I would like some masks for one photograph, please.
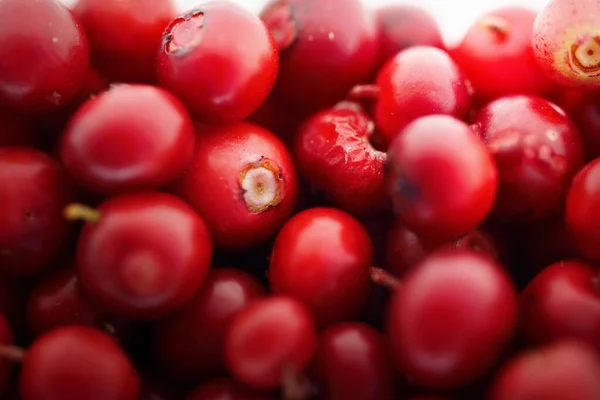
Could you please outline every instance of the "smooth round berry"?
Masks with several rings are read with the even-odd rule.
[[[238,312],[248,306],[251,302],[265,294],[265,290],[257,280],[247,273],[235,269],[226,268],[211,270],[194,298],[180,310],[168,318],[159,322],[156,327],[154,345],[161,363],[167,370],[178,378],[192,381],[221,372],[224,368],[224,364],[222,351],[223,345],[223,336],[227,325]]]
[[[489,258],[470,252],[446,251],[435,252],[421,262],[402,282],[391,299],[387,327],[393,355],[400,370],[409,376],[413,382],[421,386],[434,389],[444,389],[457,388],[469,383],[486,373],[510,341],[517,321],[517,297],[511,282],[501,267]]]
[[[566,111],[577,125],[583,141],[586,154],[588,159],[593,159],[600,156],[600,91],[590,91],[588,92],[580,92],[584,94],[575,100]]]
[[[160,84],[171,91],[183,101],[194,116],[205,122],[232,122],[241,120],[247,117],[260,106],[271,90],[276,78],[279,66],[276,47],[267,29],[256,16],[235,3],[226,1],[210,1],[172,20],[165,29],[158,56],[157,76]]]
[[[203,282],[211,262],[212,248],[209,233],[201,217],[189,206],[181,200],[168,194],[148,192],[111,198],[100,205],[97,211],[86,209],[76,205],[67,209],[67,215],[71,218],[88,219],[79,238],[76,256],[78,275],[82,285],[95,301],[115,315],[139,319],[156,319],[167,315],[190,301]]]
[[[60,147],[61,160],[69,172],[81,186],[89,190],[108,195],[137,191],[158,189],[181,175],[187,167],[192,158],[195,139],[193,123],[183,104],[176,98],[164,89],[143,85],[118,85],[86,102],[72,117],[62,137]]]
[[[61,165],[53,158],[37,150],[21,147],[0,148],[0,201],[2,205],[0,209],[0,272],[13,276],[22,277],[34,275],[52,266],[62,251],[69,236],[69,226],[63,215],[63,209],[72,199],[72,187]]]
[[[309,311],[300,303],[288,297],[274,296],[263,299],[257,300],[239,312],[228,325],[225,335],[224,344],[224,350],[226,365],[233,376],[242,382],[250,386],[261,389],[276,388],[283,382],[288,373],[292,374],[302,371],[310,362],[316,345],[317,337],[315,326]]]
[[[386,181],[387,190],[397,215],[419,236],[433,238],[437,240],[452,240],[461,235],[465,234],[479,225],[487,216],[493,206],[497,190],[498,178],[496,167],[484,144],[466,124],[452,117],[443,115],[435,115],[420,118],[407,126],[390,145],[388,151]]]
[[[322,111],[309,118],[300,128],[296,136],[294,149],[298,166],[313,188],[322,191],[335,204],[346,211],[364,214],[373,214],[382,211],[386,205],[383,171],[386,154],[375,149],[369,142],[374,126],[369,116],[355,103],[340,103],[336,107]]]
[[[377,30],[376,21],[372,13],[366,9],[360,0],[328,0],[327,5],[318,0],[276,0],[269,3],[260,16],[274,38],[279,51],[280,69],[273,93],[277,100],[302,110],[315,110],[330,106],[345,97],[349,90],[369,77],[376,66],[377,56]]]
[[[555,105],[541,97],[518,95],[503,98],[493,101],[480,110],[474,120],[474,129],[484,140],[498,168],[499,180],[499,188],[493,212],[496,217],[508,220],[527,220],[546,216],[560,209],[564,203],[566,192],[575,173],[583,166],[584,154],[582,142],[576,127],[567,115]]]
[[[67,8],[55,0],[0,0],[0,7],[0,97],[0,104],[10,108],[32,113],[41,113],[55,109],[66,103],[77,91],[83,80],[89,64],[89,48],[86,36]]]
[[[23,400],[78,400],[83,399],[96,400],[139,400],[141,380],[126,354],[111,337],[97,330],[81,326],[68,326],[55,329],[38,338],[25,353],[22,363],[19,378],[19,391]]]
[[[256,125],[248,123],[238,123],[230,125],[211,126],[201,127],[197,133],[196,149],[191,164],[175,187],[175,192],[192,205],[206,221],[216,245],[225,248],[243,248],[262,242],[271,237],[289,217],[294,208],[298,191],[295,170],[291,156],[284,143],[272,133]]]
[[[72,11],[81,23],[89,39],[93,64],[101,70],[104,75],[117,82],[138,82],[151,83],[155,81],[156,58],[158,49],[162,40],[163,32],[167,25],[177,14],[172,0],[78,0]]]
[[[369,269],[373,260],[373,247],[366,229],[348,213],[332,208],[313,208],[298,213],[285,224],[277,236],[271,255],[268,276],[271,289],[276,293],[293,297],[305,304],[313,314],[319,326],[324,326],[350,318],[360,312],[365,305],[370,290]]]
[[[415,46],[404,50],[388,61],[379,73],[376,82],[379,92],[374,108],[375,122],[381,133],[388,143],[392,141],[404,127],[417,118],[434,114],[443,114],[461,118],[469,111],[471,94],[470,86],[462,72],[446,52],[438,48],[427,46]]]
[[[275,400],[275,397],[265,392],[256,389],[250,388],[230,378],[219,378],[214,380],[203,383],[192,391],[186,398],[186,400]]]

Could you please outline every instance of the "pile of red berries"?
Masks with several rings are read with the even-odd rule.
[[[504,8],[480,17],[456,46],[445,45],[435,20],[421,9],[406,5],[370,10],[359,0],[273,0],[258,17],[231,2],[215,0],[179,15],[169,0],[79,0],[71,10],[55,0],[0,0],[0,398],[31,400],[128,400],[187,399],[384,400],[389,399],[600,400],[600,183],[600,4],[595,0],[553,0],[539,13],[520,7]]]

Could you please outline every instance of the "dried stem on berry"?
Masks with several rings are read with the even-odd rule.
[[[507,21],[503,18],[497,16],[491,15],[482,18],[480,22],[483,27],[490,31],[494,33],[499,41],[505,40],[510,32],[510,27]]]
[[[25,356],[26,350],[18,346],[0,345],[0,358],[9,360],[15,362],[21,362]]]
[[[283,185],[283,177],[279,167],[275,163],[268,159],[262,157],[259,162],[251,164],[244,168],[240,174],[239,182],[248,211],[252,213],[260,213],[280,203],[282,199]]]
[[[65,218],[72,221],[81,220],[92,223],[98,222],[100,219],[100,213],[96,210],[85,205],[77,203],[74,203],[69,205],[65,208],[64,213]]]
[[[380,285],[386,287],[390,289],[395,289],[400,283],[398,279],[390,273],[382,268],[373,266],[370,270],[371,271],[370,275],[371,281],[375,284]]]

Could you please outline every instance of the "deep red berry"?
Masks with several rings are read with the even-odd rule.
[[[67,203],[71,201],[72,189],[66,174],[57,161],[45,154],[33,149],[13,147],[0,149],[0,191],[1,195],[0,222],[0,271],[4,274],[21,277],[34,275],[51,266],[62,250],[69,234],[68,223],[64,218],[62,212]]]
[[[26,117],[20,115],[16,115],[12,112],[8,110],[0,109],[0,147],[19,146],[33,147],[38,143],[37,136],[34,127]]]
[[[267,29],[256,16],[233,2],[221,1],[211,1],[172,20],[165,30],[162,43],[158,55],[158,78],[160,84],[174,93],[186,104],[192,114],[205,122],[232,122],[241,120],[247,117],[260,106],[271,90],[277,75],[279,64],[275,44]]]
[[[397,136],[388,149],[386,185],[397,215],[404,220],[408,228],[414,231],[417,235],[438,240],[451,240],[472,230],[484,220],[493,206],[498,184],[496,167],[484,144],[466,124],[450,116],[436,115],[419,118],[409,125]]]
[[[425,46],[415,46],[402,51],[386,63],[379,73],[376,83],[380,91],[374,108],[375,122],[381,133],[388,143],[408,124],[419,117],[435,114],[445,114],[461,118],[469,111],[471,92],[468,82],[458,67],[446,52],[438,48]]]
[[[55,0],[0,0],[0,7],[0,97],[0,104],[11,108],[33,113],[38,113],[52,110],[66,103],[77,91],[83,80],[89,64],[89,49],[86,36],[67,8]]]
[[[3,358],[0,358],[0,396],[4,393],[9,385],[12,371],[13,371],[13,364],[11,360]],[[13,345],[13,333],[11,327],[5,317],[0,313],[0,346],[9,346]]]
[[[280,53],[280,70],[273,94],[277,100],[303,110],[314,110],[330,106],[343,99],[353,86],[361,83],[371,75],[376,65],[378,47],[376,21],[372,13],[366,9],[360,0],[328,0],[327,5],[318,0],[274,0],[261,12],[261,18],[270,31],[274,38]]]
[[[67,209],[67,215],[71,218],[82,218],[88,220],[80,236],[77,247],[77,265],[80,281],[85,290],[91,294],[92,299],[115,315],[143,319],[155,319],[167,315],[191,300],[205,278],[211,261],[212,251],[209,233],[203,221],[190,206],[174,196],[158,192],[126,195],[109,199],[95,211],[75,205]]]
[[[119,85],[87,101],[72,117],[61,139],[61,158],[66,168],[79,184],[86,189],[107,195],[111,195],[135,191],[158,189],[181,175],[187,167],[192,158],[195,139],[193,123],[183,104],[176,98],[164,89],[143,85]]]
[[[521,295],[521,328],[526,339],[535,344],[543,344],[565,338],[571,338],[584,340],[600,349],[600,287],[598,283],[597,271],[589,265],[579,261],[564,261],[552,265],[541,271],[528,285]]]
[[[227,325],[235,314],[246,307],[249,303],[265,294],[265,290],[255,278],[241,271],[233,269],[216,269],[209,272],[204,283],[192,301],[167,319],[160,321],[156,327],[155,340],[154,345],[162,365],[179,379],[195,381],[203,377],[213,375],[223,371],[224,367],[222,350],[223,336]]]
[[[320,334],[318,346],[313,361],[313,366],[320,388],[320,398],[331,400],[345,400],[353,398],[364,400],[395,399],[393,366],[384,336],[370,326],[356,323],[342,323],[328,328]]]
[[[574,240],[582,255],[596,262],[600,261],[600,228],[596,222],[600,216],[600,159],[595,159],[577,173],[568,192],[565,212],[565,216],[568,228]]]
[[[276,388],[283,382],[287,374],[293,374],[303,370],[311,360],[316,344],[317,336],[312,317],[307,309],[300,303],[288,297],[273,296],[263,299],[257,300],[239,312],[228,325],[225,335],[224,344],[224,353],[227,366],[232,375],[247,385],[258,388]]]
[[[590,91],[581,96],[565,110],[577,125],[582,138],[588,159],[593,159],[600,156],[600,91]]]
[[[364,214],[378,213],[385,209],[386,201],[383,174],[385,154],[373,148],[369,141],[374,127],[372,120],[357,104],[343,102],[332,108],[319,112],[307,120],[300,128],[296,136],[295,153],[299,168],[313,188],[322,191],[335,204],[346,211]]]
[[[403,4],[395,4],[382,7],[376,10],[376,16],[378,21],[379,35],[379,66],[383,65],[399,52],[409,47],[418,46],[430,46],[444,49],[445,47],[437,20],[426,10],[418,6]]]
[[[272,252],[268,274],[270,286],[274,292],[293,297],[305,304],[313,314],[319,326],[324,326],[353,317],[363,308],[370,290],[369,269],[373,260],[373,247],[367,232],[362,225],[349,214],[333,208],[314,208],[298,213],[285,224],[277,236]]]
[[[446,251],[433,253],[420,263],[413,272],[408,275],[396,291],[391,301],[388,318],[388,335],[398,367],[417,384],[428,388],[439,389],[457,388],[469,383],[487,372],[512,338],[517,319],[517,299],[515,290],[503,269],[489,258],[470,252]]]
[[[600,374],[600,360],[593,348],[583,343],[574,341],[559,341],[542,348],[528,351],[515,357],[502,367],[490,388],[488,395],[489,400],[575,400],[600,398],[600,382],[597,378]]]
[[[272,236],[288,218],[293,210],[297,195],[297,186],[295,169],[289,152],[283,142],[270,132],[256,125],[248,123],[234,124],[200,128],[197,134],[196,150],[191,164],[174,190],[193,206],[206,221],[216,245],[220,247],[233,248],[247,247],[265,240]]]
[[[117,82],[140,82],[151,83],[155,81],[156,54],[162,39],[163,32],[167,25],[176,15],[175,8],[171,0],[78,0],[73,9],[75,15],[81,23],[89,39],[93,64],[101,70],[104,75]]]
[[[451,50],[451,54],[456,62],[469,79],[475,89],[475,95],[479,100],[486,101],[507,95],[524,94],[546,95],[552,92],[555,85],[545,76],[534,55],[531,38],[536,12],[530,9],[521,7],[505,7],[488,13],[477,19],[459,44]]]
[[[493,212],[496,217],[508,220],[526,220],[546,216],[560,209],[563,204],[567,189],[574,175],[583,165],[584,153],[581,139],[575,125],[561,109],[543,98],[532,96],[517,95],[499,99],[488,104],[478,113],[474,121],[474,128],[486,143],[489,150],[493,156],[499,172],[499,190]]]
[[[186,400],[275,400],[275,397],[265,392],[255,389],[250,388],[230,378],[219,378],[202,384],[193,390],[186,398]]]
[[[25,353],[22,363],[19,379],[19,389],[22,400],[79,400],[83,399],[96,400],[138,400],[140,393],[140,379],[129,359],[110,336],[91,328],[80,326],[68,326],[53,330],[38,338]]]

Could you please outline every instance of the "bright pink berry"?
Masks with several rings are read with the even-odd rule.
[[[191,300],[204,281],[211,261],[212,249],[209,233],[201,217],[189,206],[181,200],[168,194],[147,192],[111,198],[100,205],[97,211],[76,205],[69,207],[67,211],[68,218],[81,218],[87,220],[77,244],[77,263],[78,275],[82,285],[95,301],[115,315],[140,319],[157,319],[172,312]]]
[[[83,80],[89,65],[89,49],[86,36],[67,8],[55,0],[0,0],[0,90],[0,104],[10,108],[32,113],[41,113],[55,109],[64,104],[76,93]]]
[[[435,115],[419,118],[407,126],[394,140],[388,149],[386,185],[396,213],[417,235],[442,241],[452,240],[468,232],[476,227],[486,218],[494,203],[498,182],[496,167],[484,144],[466,124],[452,117],[443,115]]]
[[[248,123],[237,123],[231,125],[209,126],[198,128],[195,153],[190,166],[175,187],[175,191],[195,208],[206,221],[216,245],[225,248],[244,248],[264,241],[272,236],[289,217],[294,208],[298,191],[295,170],[291,156],[284,143],[272,133],[256,125]]]
[[[183,104],[176,98],[164,89],[145,85],[129,85],[125,84],[113,87],[109,90],[87,101],[72,117],[62,137],[60,151],[62,161],[69,172],[81,186],[89,190],[108,195],[137,191],[159,189],[183,173],[192,159],[195,137],[193,123]]]
[[[296,298],[309,308],[313,314],[319,326],[324,326],[350,318],[358,314],[365,305],[370,290],[369,269],[373,260],[373,246],[365,228],[349,214],[333,208],[313,208],[298,213],[285,224],[277,236],[271,255],[268,276],[271,289],[276,293]]]
[[[487,372],[500,355],[512,338],[517,320],[517,297],[511,282],[501,267],[489,258],[471,252],[445,251],[433,253],[424,260],[404,279],[391,300],[388,318],[388,335],[393,349],[392,353],[400,370],[409,376],[417,385],[434,389],[446,389],[460,387],[473,381]]]
[[[584,152],[582,142],[576,127],[569,117],[559,108],[545,99],[534,96],[517,95],[498,99],[486,105],[477,115],[474,120],[474,128],[485,142],[497,165],[499,176],[499,189],[493,212],[496,217],[508,220],[527,220],[546,216],[560,209],[563,205],[567,189],[575,173],[582,167],[584,160]]]
[[[272,296],[264,299],[257,300],[239,312],[229,324],[225,334],[224,349],[226,364],[232,375],[247,385],[262,389],[275,388],[281,385],[287,374],[295,374],[303,370],[311,360],[316,345],[317,337],[315,326],[309,311],[300,303],[288,297]]]
[[[271,90],[277,76],[279,64],[275,44],[267,29],[259,18],[240,6],[232,2],[216,0],[206,3],[172,20],[166,28],[158,55],[157,75],[160,84],[174,93],[186,104],[192,114],[204,122],[232,122],[241,120],[247,117],[260,106]]]

